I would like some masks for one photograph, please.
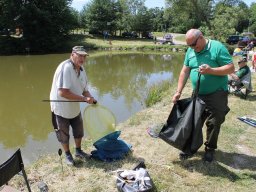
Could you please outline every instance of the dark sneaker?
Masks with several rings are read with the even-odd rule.
[[[185,160],[190,158],[194,155],[188,153],[182,152],[180,152],[179,157],[180,160]]]
[[[206,149],[204,155],[203,160],[207,162],[212,162],[214,160],[214,156],[215,150],[213,149]]]
[[[83,151],[84,150],[76,150],[75,156],[78,158],[83,159],[89,159],[91,156]]]
[[[144,162],[145,161],[141,161],[137,163],[133,169],[134,170],[136,170],[140,168],[146,168],[146,166]]]
[[[75,165],[74,160],[71,154],[67,155],[66,156],[66,164],[69,165],[74,165],[74,163]]]

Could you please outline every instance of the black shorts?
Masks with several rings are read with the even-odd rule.
[[[64,118],[53,113],[52,111],[52,124],[56,133],[58,141],[64,144],[68,144],[69,142],[70,135],[69,134],[69,130],[71,126],[74,138],[77,139],[82,138],[84,135],[83,122],[82,117],[80,112],[79,115],[74,118],[70,119]]]

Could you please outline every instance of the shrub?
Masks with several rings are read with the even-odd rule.
[[[152,85],[149,89],[147,96],[145,100],[146,107],[149,107],[161,101],[164,95],[164,91],[165,93],[170,87],[170,82],[168,81],[163,81],[157,84]]]

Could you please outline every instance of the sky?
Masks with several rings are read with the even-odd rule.
[[[146,0],[145,2],[145,6],[149,8],[160,7],[164,7],[165,5],[165,0]],[[77,10],[80,11],[83,7],[83,6],[89,2],[91,1],[89,0],[73,0],[72,4],[71,6]],[[252,2],[256,2],[256,0],[244,0],[245,3],[249,6],[250,6]]]
[[[145,6],[149,8],[160,7],[164,7],[164,4],[165,0],[146,0],[145,2]],[[91,1],[89,0],[73,0],[72,4],[71,6],[77,10],[80,11],[83,7],[83,6],[89,2]]]

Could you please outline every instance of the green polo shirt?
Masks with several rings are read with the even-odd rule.
[[[199,66],[203,64],[207,64],[211,67],[214,68],[219,67],[233,63],[232,62],[232,58],[225,46],[221,43],[217,41],[213,40],[208,40],[208,42],[205,47],[201,52],[195,52],[192,48],[188,48],[188,49],[185,56],[184,65],[190,68],[191,68],[190,75],[190,79],[192,83],[193,89],[195,89],[198,77],[198,72]],[[212,93],[218,90],[228,90],[228,85],[227,87],[228,79],[227,75],[222,76],[218,76],[214,75],[204,74],[205,75],[201,75],[200,84],[199,94],[203,95]]]

